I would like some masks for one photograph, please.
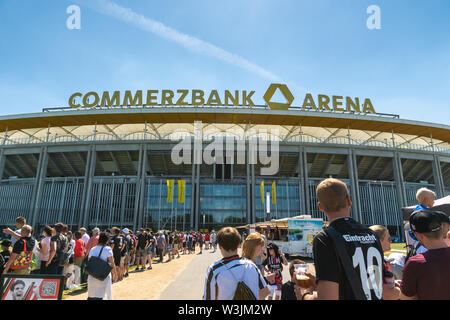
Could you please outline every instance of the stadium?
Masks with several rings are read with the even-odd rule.
[[[269,103],[260,106],[243,103],[228,91],[228,97],[232,104],[211,97],[196,103],[169,105],[170,92],[162,95],[161,101],[148,104],[130,95],[127,103],[104,103],[104,97],[91,93],[89,98],[78,93],[68,100],[72,107],[48,108],[38,113],[0,116],[1,151],[0,156],[0,225],[13,225],[16,216],[25,216],[34,229],[61,221],[73,227],[121,227],[181,230],[212,230],[227,225],[236,226],[305,214],[324,218],[317,205],[315,190],[318,183],[325,178],[332,177],[346,181],[353,201],[352,216],[365,225],[386,225],[394,236],[403,240],[401,208],[416,203],[415,194],[418,188],[427,187],[435,191],[438,198],[450,194],[450,125],[400,119],[399,115],[381,114],[359,109],[359,100],[347,100],[348,108],[340,107],[339,99],[318,99],[317,103],[309,101],[308,107],[293,107],[291,95],[278,85],[289,104]],[[198,137],[194,128],[199,122],[202,128],[201,142],[204,149],[215,138],[233,130],[261,132],[276,130],[279,149],[279,169],[275,175],[261,175],[262,163],[238,162],[238,150],[221,158],[217,155],[215,163],[175,164],[171,156],[173,148],[187,137]],[[247,160],[249,155],[249,139],[234,137],[233,143],[242,145]],[[333,100],[333,107],[323,107],[322,103]],[[263,135],[256,135],[258,141],[265,139]],[[113,95],[105,97],[111,102]],[[78,98],[78,104],[71,103]]]

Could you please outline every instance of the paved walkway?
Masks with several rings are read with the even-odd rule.
[[[174,279],[171,282],[161,294],[154,299],[161,300],[201,300],[203,296],[206,273],[209,266],[214,262],[223,258],[218,250],[214,253],[210,250],[203,250],[203,254],[195,254],[195,257],[179,275]]]
[[[196,254],[194,258],[178,276],[171,281],[160,295],[154,298],[158,300],[200,300],[203,298],[205,281],[207,269],[213,262],[220,260],[222,257],[219,250],[212,254],[211,250],[203,250],[203,255]],[[289,281],[290,277],[288,265],[283,267],[283,282]],[[312,272],[314,269],[313,265],[310,265]],[[239,254],[242,254],[239,249]]]
[[[174,280],[195,257],[194,253],[190,255],[181,255],[180,258],[176,258],[170,262],[158,263],[152,263],[153,270],[137,271],[130,272],[129,277],[112,285],[112,294],[114,300],[154,300],[166,287],[170,283],[173,278]],[[70,300],[86,300],[88,295],[86,290],[79,293],[66,296],[65,299]],[[167,254],[165,257],[165,261],[167,261]]]
[[[153,270],[149,270],[138,272],[134,271],[130,272],[130,276],[112,286],[113,300],[201,300],[203,297],[206,274],[208,268],[212,263],[221,259],[222,257],[219,250],[214,253],[210,250],[204,250],[200,255],[197,247],[196,254],[182,255],[169,263],[153,263]],[[68,300],[87,300],[87,291],[71,295],[65,297]],[[290,278],[288,265],[283,267],[283,282],[289,281]]]

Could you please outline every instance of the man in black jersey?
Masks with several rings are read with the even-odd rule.
[[[123,238],[120,234],[120,230],[117,226],[111,229],[113,235],[110,240],[111,244],[110,246],[113,252],[115,267],[113,273],[113,282],[121,281],[123,279],[123,275],[122,271],[124,266],[125,255],[122,254],[125,249],[126,245]]]
[[[383,254],[380,242],[373,232],[350,217],[350,209],[352,204],[347,187],[342,181],[335,179],[326,179],[319,184],[316,190],[320,210],[326,214],[330,224],[328,228],[318,234],[314,239],[313,243],[314,261],[316,273],[315,292],[305,293],[302,298],[306,300],[316,299],[323,300],[381,300],[383,289]]]

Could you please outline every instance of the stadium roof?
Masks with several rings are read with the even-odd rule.
[[[349,129],[352,137],[356,139],[384,141],[391,139],[394,132],[396,141],[407,143],[430,144],[431,139],[436,146],[440,144],[449,147],[450,141],[450,125],[439,124],[385,117],[378,115],[364,115],[344,113],[291,110],[284,111],[259,108],[209,107],[173,107],[86,109],[72,109],[61,111],[0,116],[0,132],[8,131],[8,137],[45,137],[49,126],[53,132],[60,131],[60,135],[91,135],[95,126],[97,134],[101,129],[110,134],[129,134],[143,131],[143,125],[146,121],[149,125],[149,129],[154,131],[157,136],[162,137],[185,124],[187,131],[191,132],[189,126],[193,127],[194,121],[201,121],[205,124],[214,124],[219,130],[227,127],[220,124],[263,126],[269,127],[276,125],[287,131],[279,134],[286,138],[295,133],[293,128],[301,126],[304,135],[319,136],[324,138],[339,137],[346,137]]]

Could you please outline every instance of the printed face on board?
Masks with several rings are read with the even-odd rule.
[[[62,289],[61,291],[62,285],[63,277],[56,277],[48,278],[39,275],[33,276],[9,275],[2,278],[2,285],[1,300],[57,300],[61,299]]]

